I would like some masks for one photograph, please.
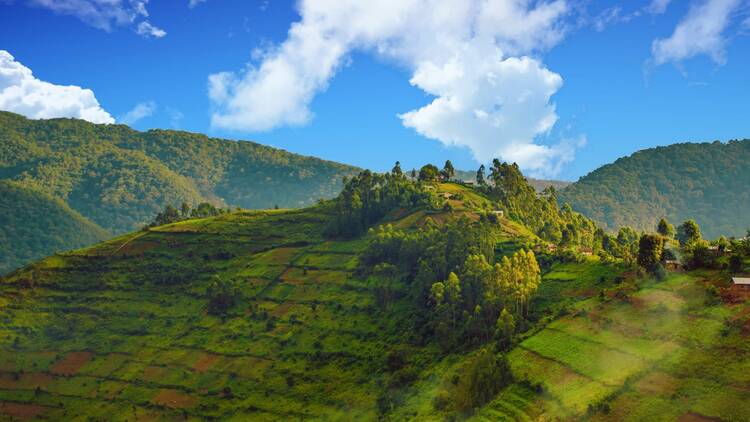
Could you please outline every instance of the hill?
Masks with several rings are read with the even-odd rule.
[[[52,252],[82,247],[105,239],[110,236],[106,231],[88,220],[66,205],[62,200],[54,198],[44,192],[26,187],[18,183],[0,180],[0,274],[6,273],[24,263],[40,259]]]
[[[676,224],[691,218],[696,220],[707,237],[715,238],[721,235],[730,236],[743,236],[750,225],[750,214],[744,211],[750,208],[750,167],[746,165],[750,159],[750,140],[722,143],[686,143],[644,150],[597,169],[558,193],[559,201],[570,203],[573,208],[593,219],[610,231],[627,225],[642,230],[654,230],[659,219],[664,217]]]
[[[551,215],[554,197],[528,198],[531,188],[520,179],[515,166],[499,166],[495,188],[473,188],[453,183],[416,183],[401,177],[364,172],[348,182],[337,199],[299,210],[236,211],[209,218],[193,218],[128,234],[88,248],[52,256],[0,279],[0,414],[20,418],[142,419],[209,418],[245,420],[314,419],[337,420],[437,420],[454,419],[499,420],[574,419],[610,420],[675,419],[681,416],[747,420],[747,364],[750,352],[742,325],[750,310],[745,304],[727,306],[711,296],[705,285],[722,285],[720,273],[707,271],[670,276],[661,281],[638,277],[620,262],[603,262],[597,257],[572,257],[570,252],[547,253],[551,226],[559,224],[582,234],[577,238],[586,243],[587,223],[565,209]],[[536,230],[522,224],[522,219],[542,228]],[[548,225],[537,222],[545,214]]]
[[[250,142],[222,140],[186,132],[161,130],[139,132],[122,125],[97,125],[73,119],[31,120],[12,113],[0,112],[0,179],[10,180],[60,199],[89,220],[112,233],[122,233],[140,228],[168,203],[178,206],[184,201],[194,205],[205,201],[220,206],[239,206],[247,209],[307,206],[320,199],[333,197],[339,192],[343,177],[355,174],[355,168],[310,157],[305,157]],[[53,250],[39,249],[36,256],[50,254]],[[34,240],[25,238],[16,240],[32,244]]]

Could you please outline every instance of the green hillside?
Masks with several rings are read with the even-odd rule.
[[[62,200],[54,198],[43,192],[26,187],[18,183],[0,180],[0,274],[4,274],[24,263],[39,259],[55,251],[61,251],[93,244],[110,236],[107,232],[83,217],[65,204]]]
[[[558,193],[560,201],[570,203],[574,209],[590,217],[609,230],[615,230],[623,225],[645,230],[654,230],[660,218],[665,217],[670,221],[679,222],[693,218],[699,223],[707,237],[714,238],[720,236],[743,236],[750,225],[750,189],[750,165],[750,139],[725,143],[686,143],[644,150],[598,169]]]
[[[192,218],[127,234],[84,249],[57,254],[0,279],[0,416],[20,419],[141,420],[207,419],[238,420],[626,420],[696,418],[747,420],[750,307],[744,302],[725,304],[715,293],[728,283],[720,270],[703,270],[657,278],[640,274],[622,261],[577,254],[578,248],[595,246],[587,219],[557,206],[553,196],[536,195],[514,166],[497,163],[494,187],[473,188],[454,183],[419,183],[395,174],[379,175],[365,172],[350,180],[337,198],[308,208],[232,212],[209,218]],[[548,239],[555,238],[555,226],[574,232],[555,251]]]
[[[177,131],[153,130],[141,133],[122,125],[97,125],[73,119],[32,120],[7,112],[0,112],[0,179],[11,180],[61,199],[71,208],[101,227],[113,233],[122,233],[140,228],[168,203],[178,206],[184,201],[194,205],[203,202],[209,202],[218,206],[238,206],[249,209],[280,207],[298,207],[312,204],[319,199],[333,197],[339,192],[343,177],[354,175],[355,168],[310,157],[304,157],[254,143],[209,138],[203,135]],[[39,257],[51,253],[53,249],[41,249],[33,252]],[[31,238],[9,240],[31,243]],[[68,249],[81,245],[69,244]]]

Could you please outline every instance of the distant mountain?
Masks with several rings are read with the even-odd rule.
[[[124,125],[97,125],[74,119],[31,120],[10,112],[0,112],[0,180],[14,180],[17,186],[27,187],[60,199],[91,222],[112,233],[121,233],[139,228],[168,204],[209,202],[218,206],[240,206],[246,209],[307,206],[320,199],[333,197],[340,191],[343,177],[357,174],[358,168],[310,157],[302,156],[251,142],[216,139],[199,134],[167,130],[136,131]],[[52,253],[53,249],[41,248],[39,257]],[[27,238],[9,240],[34,243]]]
[[[82,247],[102,240],[110,236],[105,230],[91,222],[69,207],[61,200],[39,190],[24,186],[16,182],[0,180],[0,274],[7,272],[24,263],[41,258],[53,252]]]
[[[559,202],[568,202],[576,210],[588,216],[611,231],[625,225],[644,230],[654,230],[659,219],[664,216],[675,225],[691,217],[697,221],[706,237],[714,238],[719,236],[744,235],[750,223],[750,140],[725,142],[685,143],[644,150],[597,169],[558,193]]]
[[[557,191],[563,189],[571,184],[571,182],[555,180],[549,180],[537,179],[526,177],[527,182],[539,192],[550,186],[554,187]],[[472,182],[476,180],[476,171],[456,170],[456,179],[464,181],[468,181]]]

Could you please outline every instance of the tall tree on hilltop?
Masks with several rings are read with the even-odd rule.
[[[444,167],[441,173],[442,177],[444,181],[450,181],[455,175],[455,170],[450,160],[447,160],[444,165]]]
[[[651,234],[643,234],[640,239],[637,260],[639,265],[651,273],[655,272],[661,261],[663,253],[664,239],[662,236]]]
[[[391,172],[394,176],[402,176],[403,174],[399,161],[397,161],[394,166]]]
[[[481,164],[476,174],[476,182],[478,186],[484,186],[486,185],[485,174],[485,168],[484,164]]]

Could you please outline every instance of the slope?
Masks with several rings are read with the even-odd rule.
[[[109,237],[108,233],[73,210],[62,201],[54,198],[41,191],[28,188],[18,183],[0,180],[0,274],[6,273],[24,263],[41,258],[55,251],[79,247],[95,243]]]
[[[0,281],[0,414],[61,420],[75,415],[81,418],[172,418],[184,416],[268,420],[284,418],[351,420],[374,420],[384,411],[379,400],[386,385],[411,381],[440,357],[438,346],[416,342],[407,320],[413,313],[411,302],[404,298],[385,308],[376,304],[378,285],[358,271],[358,262],[371,234],[348,240],[330,240],[323,233],[334,213],[332,201],[300,210],[236,211],[213,218],[188,220],[125,235],[92,247],[53,256],[11,274]],[[453,199],[454,211],[396,210],[382,222],[411,230],[425,224],[445,224],[454,217],[479,218],[475,211],[489,202],[484,196],[460,185],[442,184],[438,193],[463,194],[465,201]],[[535,241],[536,237],[515,222],[501,219],[499,226],[506,239]],[[394,351],[405,354],[409,363],[402,379],[386,371],[386,357]]]
[[[750,168],[746,164],[750,159],[750,139],[725,143],[686,143],[644,150],[606,165],[583,177],[577,182],[557,193],[561,202],[568,202],[576,210],[588,216],[611,231],[625,225],[644,230],[653,230],[662,216],[676,223],[692,218],[697,221],[708,238],[714,238],[720,235],[744,235],[750,224],[750,214],[743,212],[750,207]]]
[[[12,180],[60,199],[82,215],[112,233],[122,233],[140,228],[168,204],[178,206],[184,201],[194,205],[203,202],[210,202],[218,206],[240,206],[248,209],[308,205],[321,198],[333,197],[339,192],[343,177],[353,175],[355,168],[310,157],[304,157],[254,143],[214,139],[186,132],[157,130],[138,132],[122,125],[97,125],[73,119],[31,120],[12,113],[0,112],[0,179]],[[34,250],[35,256],[43,256],[54,251],[50,249]],[[8,241],[32,242],[29,238],[21,239],[12,238]],[[69,244],[69,249],[80,244]]]

